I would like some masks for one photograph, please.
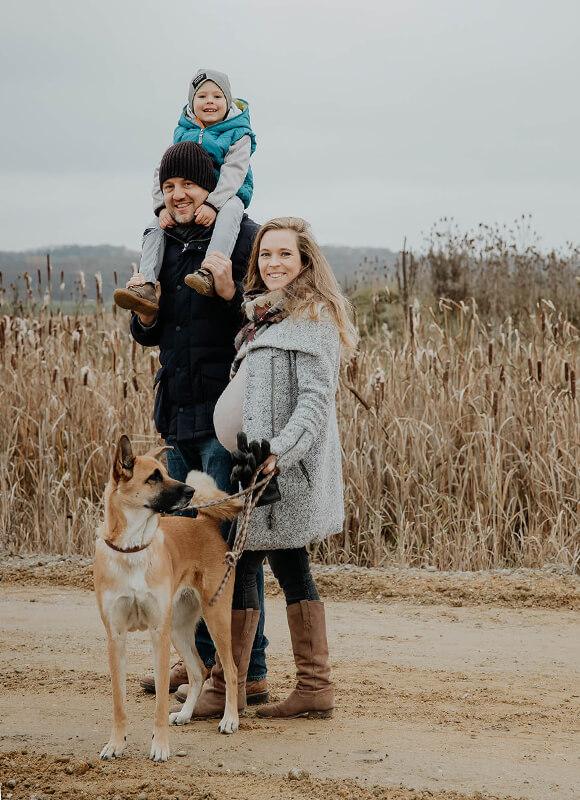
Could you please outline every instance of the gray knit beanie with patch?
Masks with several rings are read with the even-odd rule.
[[[226,100],[228,112],[232,102],[232,94],[228,76],[224,73],[215,70],[203,69],[199,69],[190,82],[188,98],[189,109],[193,110],[193,100],[196,93],[205,81],[210,80],[214,82],[222,91]]]

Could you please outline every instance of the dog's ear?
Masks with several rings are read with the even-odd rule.
[[[171,450],[175,449],[171,446],[165,445],[163,446],[159,446],[153,449],[146,454],[146,456],[158,460],[159,456],[167,450]]]
[[[118,441],[113,462],[112,474],[114,479],[118,482],[122,480],[128,480],[132,477],[135,460],[130,440],[126,435],[122,435]]]

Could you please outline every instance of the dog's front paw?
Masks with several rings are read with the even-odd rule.
[[[218,729],[220,733],[225,734],[230,734],[234,733],[238,730],[239,724],[239,717],[236,715],[235,717],[227,714],[226,712],[218,725]]]
[[[154,734],[153,736],[150,753],[150,759],[157,762],[166,762],[169,758],[170,752],[169,743],[166,737],[162,737]]]
[[[111,760],[120,756],[121,756],[125,748],[125,742],[123,739],[120,743],[112,739],[105,745],[100,754],[100,758],[104,760]]]
[[[175,712],[170,714],[169,719],[169,725],[184,725],[188,724],[191,720],[191,716],[186,714],[182,712]]]

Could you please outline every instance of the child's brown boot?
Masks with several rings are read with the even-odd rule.
[[[200,268],[194,272],[186,275],[184,279],[185,284],[200,294],[206,296],[215,296],[214,281],[212,273],[208,270],[204,268]]]
[[[113,295],[114,301],[118,307],[140,313],[151,314],[159,311],[155,287],[152,283],[148,282],[143,284],[115,290]]]

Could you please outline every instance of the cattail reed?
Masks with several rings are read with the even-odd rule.
[[[102,277],[101,272],[96,272],[94,277],[95,277],[96,298],[97,306],[99,307],[103,305],[102,282]]]

